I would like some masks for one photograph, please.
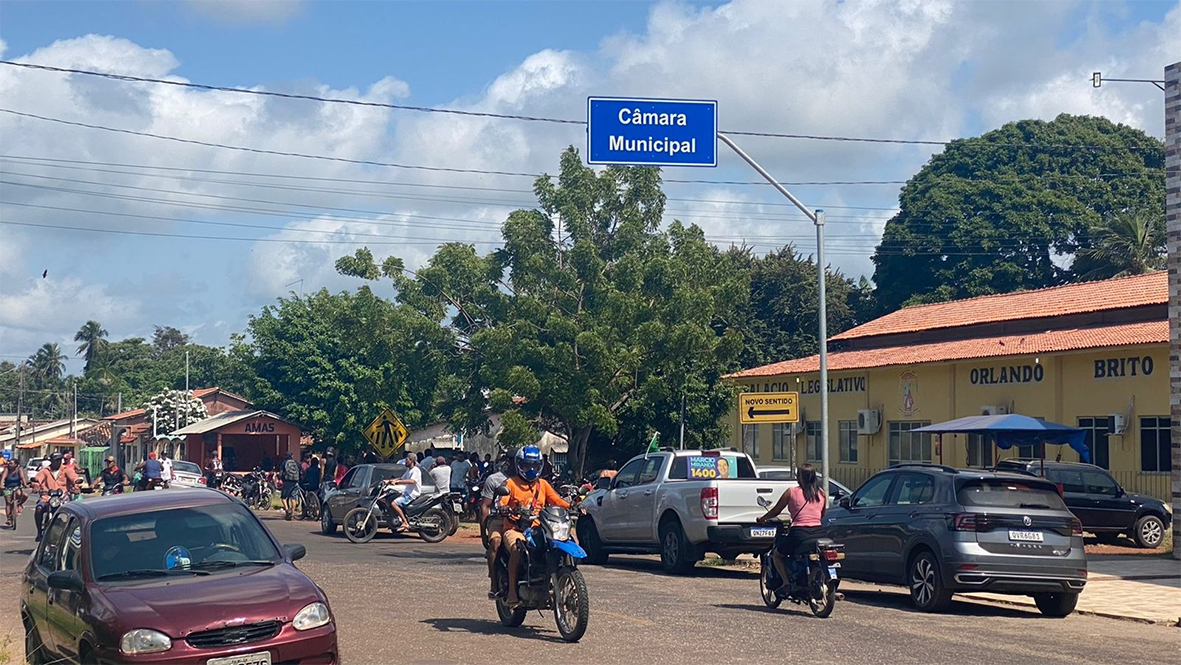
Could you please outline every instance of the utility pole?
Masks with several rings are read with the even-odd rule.
[[[120,392],[117,397],[117,406],[116,413],[122,413],[122,393]]]
[[[822,472],[822,487],[827,488],[829,479],[829,433],[828,400],[827,343],[826,270],[823,251],[824,245],[824,236],[825,214],[823,210],[811,211],[755,161],[724,134],[718,132],[717,137],[729,147],[753,168],[812,221],[816,229],[819,306],[818,314],[820,406],[820,433]]]
[[[686,395],[683,387],[682,392],[682,396],[680,412],[680,422],[679,449],[684,450],[685,415],[686,407]]]
[[[15,445],[18,450],[21,442],[23,402],[24,392],[24,370],[25,366],[22,362],[19,369],[19,386],[17,410],[16,439]]]
[[[73,410],[70,428],[70,437],[75,439],[77,431],[76,429],[77,417],[77,381],[76,379],[72,382],[73,394]]]
[[[185,390],[187,394],[190,390],[189,383],[189,378],[190,374],[189,369],[189,359],[190,355],[188,350],[186,350],[185,355]]]

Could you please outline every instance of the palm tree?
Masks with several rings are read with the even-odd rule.
[[[29,363],[33,374],[39,381],[40,385],[45,386],[54,384],[60,381],[65,369],[64,363],[68,358],[61,350],[57,343],[46,343],[30,358]]]
[[[1133,211],[1110,217],[1090,228],[1091,247],[1080,250],[1076,255],[1072,270],[1083,279],[1091,280],[1146,273],[1164,269],[1166,262],[1164,225],[1161,217],[1142,211]]]
[[[77,354],[85,354],[85,363],[84,372],[89,372],[96,359],[105,351],[107,331],[96,321],[89,319],[75,335],[74,341],[81,342],[77,350]]]

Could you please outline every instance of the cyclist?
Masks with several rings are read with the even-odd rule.
[[[0,484],[3,488],[7,526],[15,527],[15,517],[19,515],[23,508],[23,504],[27,497],[24,491],[26,485],[23,471],[8,451],[4,451],[4,461],[0,468]]]
[[[50,491],[62,490],[67,498],[79,492],[80,482],[73,466],[63,466],[63,457],[61,453],[53,452],[49,459],[50,465],[41,469],[31,482],[32,488],[39,493],[40,497],[35,510],[35,520],[37,524],[37,531],[36,542],[40,542],[44,525],[43,520],[43,513],[47,509]]]

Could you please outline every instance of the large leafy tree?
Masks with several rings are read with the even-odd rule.
[[[177,347],[181,347],[189,344],[191,340],[190,336],[171,326],[156,326],[153,336],[152,345],[157,353],[164,353]]]
[[[1078,252],[1070,269],[1080,278],[1089,280],[1139,274],[1164,269],[1166,261],[1165,223],[1163,218],[1139,210],[1110,216],[1090,228],[1091,246]]]
[[[232,351],[250,364],[257,377],[253,393],[256,403],[303,425],[319,440],[354,452],[365,446],[362,429],[385,408],[391,408],[410,428],[421,427],[434,419],[433,401],[438,381],[445,373],[446,357],[453,352],[453,339],[433,320],[424,318],[420,312],[376,296],[367,286],[354,293],[330,294],[327,290],[280,300],[249,320],[250,344],[240,340]]]
[[[84,371],[88,370],[105,351],[107,332],[98,321],[88,320],[74,336],[74,341],[80,342],[76,353],[84,356],[85,364]]]
[[[410,273],[399,258],[388,258],[379,269],[367,249],[337,262],[342,273],[373,279],[383,274],[394,281],[399,302],[446,326],[462,349],[438,391],[440,408],[453,426],[469,430],[487,428],[489,412],[502,412],[519,439],[530,435],[523,423],[567,436],[576,472],[581,472],[591,446],[614,442],[626,449],[644,444],[655,429],[674,439],[682,395],[687,395],[686,431],[689,445],[716,446],[726,439],[720,419],[730,407],[731,389],[720,377],[736,366],[742,337],[730,327],[734,308],[748,297],[745,275],[733,269],[696,227],[674,223],[665,232],[659,229],[665,201],[656,169],[611,167],[598,174],[584,166],[573,148],[563,153],[557,183],[544,176],[535,182],[538,208],[511,212],[503,226],[504,248],[481,257],[470,245],[444,244],[419,272]]]
[[[189,391],[169,389],[152,396],[141,405],[146,411],[149,422],[153,423],[157,434],[169,434],[190,424],[204,419],[208,416],[206,407],[203,401],[195,397]]]
[[[1061,115],[1052,121],[1028,120],[1011,123],[976,138],[954,141],[927,163],[901,190],[899,211],[888,223],[874,256],[878,303],[886,312],[908,303],[935,301],[1049,286],[1074,278],[1059,258],[1093,246],[1091,227],[1109,216],[1146,207],[1149,214],[1163,216],[1164,180],[1162,143],[1142,131],[1095,117]]]

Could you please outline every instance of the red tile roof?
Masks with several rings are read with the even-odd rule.
[[[1117,346],[1164,343],[1169,341],[1168,320],[1153,321],[1057,330],[1038,333],[996,336],[872,349],[833,352],[828,355],[828,370],[833,371],[855,370],[891,366],[971,359],[1070,351]],[[731,374],[729,378],[743,378],[814,372],[818,371],[818,355],[775,363]]]
[[[1168,281],[1167,270],[1148,274],[1013,293],[978,297],[955,301],[907,307],[831,337],[833,341],[988,323],[1093,312],[1149,305],[1168,304]]]

